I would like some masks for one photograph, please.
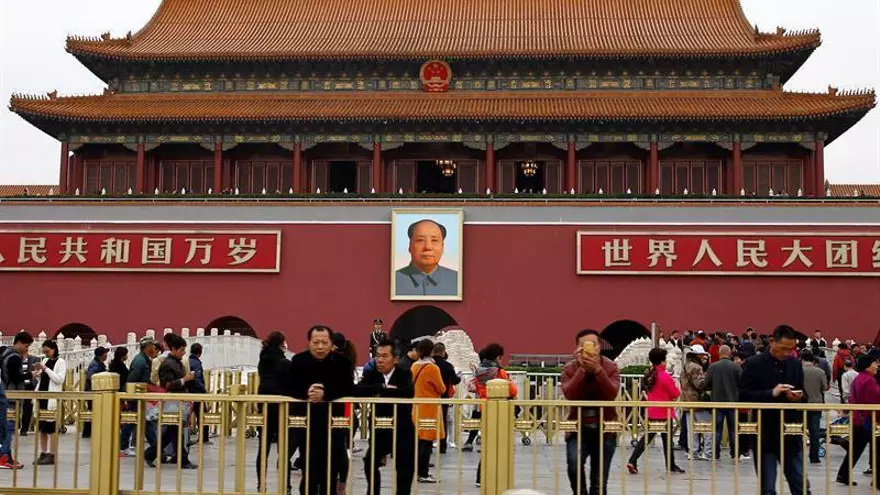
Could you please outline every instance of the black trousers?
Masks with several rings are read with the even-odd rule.
[[[853,442],[852,449],[852,463],[854,467],[866,448],[870,448],[871,438],[871,432],[862,426],[852,426],[853,433],[851,441]],[[846,482],[853,480],[849,468],[849,449],[847,449],[846,454],[838,470],[837,479]],[[876,481],[880,481],[880,473],[876,472],[873,475]],[[878,449],[880,447],[880,441],[876,441]],[[871,450],[868,451],[870,456]]]
[[[259,442],[258,445],[262,446],[262,438],[265,433],[266,439],[266,458],[268,458],[272,448],[272,444],[276,444],[276,450],[278,449],[279,437],[279,408],[278,404],[268,404],[266,412],[266,428],[258,427]],[[256,465],[258,488],[262,490],[263,456],[258,453],[256,457]],[[290,471],[290,462],[291,456],[278,450],[278,467],[280,470],[283,461],[289,474]],[[292,451],[294,439],[291,430],[284,431],[288,436],[288,450]],[[289,492],[291,486],[291,476],[288,475],[287,487]]]
[[[433,447],[433,441],[418,439],[418,477],[429,477],[429,469],[430,459]]]
[[[738,434],[739,438],[739,455],[747,454],[753,451],[754,437],[751,435],[739,433],[741,434]],[[748,422],[750,421],[750,413],[746,412],[738,412],[738,419],[739,423]]]
[[[441,405],[442,412],[443,430],[445,434],[443,438],[439,442],[439,450],[440,454],[445,454],[447,450],[448,445],[448,441],[447,439],[449,435],[448,421],[448,417],[449,405]]]
[[[336,490],[334,474],[338,472],[338,466],[343,462],[347,462],[344,439],[348,432],[344,430],[332,430],[330,443],[331,447],[328,465],[328,452],[327,423],[323,421],[316,421],[312,427],[308,440],[308,447],[306,447],[306,430],[297,430],[294,436],[305,462],[299,490],[301,495],[326,495],[335,494]],[[308,483],[306,483],[306,475],[308,475]],[[330,480],[328,484],[328,473]]]
[[[665,432],[661,433],[651,433],[644,435],[640,438],[631,455],[628,462],[633,465],[637,466],[638,461],[646,449],[646,445],[654,440],[655,436],[659,434],[661,438],[664,452],[667,458],[667,464],[666,469],[669,470],[677,466],[674,457],[673,452],[670,447],[670,435]]]
[[[20,425],[20,434],[25,436],[30,429],[32,425],[33,415],[33,401],[27,400],[22,402],[21,416]]]
[[[471,430],[466,441],[466,444],[473,444],[478,435],[479,430]],[[472,414],[472,419],[481,419],[481,412],[479,408],[475,408]]]
[[[161,447],[163,452],[170,449],[172,457],[177,455],[177,451],[179,436],[181,426],[175,425],[163,425],[161,435]],[[144,454],[145,460],[151,462],[162,461],[161,454],[157,449],[157,445],[150,445],[146,450]],[[184,444],[180,448],[182,457],[179,463],[183,466],[189,465],[190,461],[188,456],[189,452],[189,447]],[[186,437],[184,434],[183,441],[186,442]]]
[[[367,482],[367,495],[378,495],[381,491],[381,477],[380,468],[383,460],[394,453],[394,458],[396,477],[395,495],[410,495],[415,469],[414,461],[415,457],[414,448],[414,430],[411,424],[397,429],[397,449],[395,454],[393,449],[394,441],[391,431],[385,430],[376,430],[375,449],[375,457],[372,450],[372,440],[364,458],[364,471]],[[372,478],[370,473],[372,466]]]

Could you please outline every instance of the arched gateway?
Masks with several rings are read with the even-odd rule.
[[[80,323],[70,323],[63,326],[56,331],[52,339],[58,339],[62,334],[64,338],[73,338],[80,337],[83,346],[89,346],[92,340],[97,338],[97,334],[96,331],[87,325]]]
[[[244,336],[257,337],[257,334],[251,325],[243,319],[236,316],[224,316],[211,321],[205,328],[207,332],[216,327],[222,335],[225,330],[229,330],[233,335],[240,334]]]
[[[605,329],[601,331],[600,335],[613,349],[606,354],[613,358],[617,357],[630,343],[639,338],[646,337],[650,337],[650,330],[640,323],[630,320],[619,320],[608,325]]]
[[[445,328],[458,325],[455,319],[445,311],[435,306],[429,305],[420,305],[406,311],[397,318],[393,324],[390,331],[390,336],[402,343],[406,343],[419,337],[432,336],[436,334]]]

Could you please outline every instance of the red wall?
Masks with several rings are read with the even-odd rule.
[[[663,329],[684,328],[723,329],[738,332],[750,325],[765,333],[778,323],[787,323],[806,333],[820,327],[828,336],[872,341],[880,325],[880,279],[872,277],[680,277],[576,276],[576,233],[582,226],[524,226],[466,225],[464,236],[464,301],[432,303],[450,313],[471,335],[477,346],[498,340],[514,353],[567,353],[576,330],[586,327],[602,328],[619,319],[632,319],[647,326],[656,321]],[[231,314],[245,319],[261,334],[279,328],[292,337],[293,347],[298,348],[309,325],[321,322],[365,342],[374,317],[383,317],[389,328],[396,317],[418,303],[389,301],[390,225],[283,225],[281,274],[194,274],[0,272],[0,329],[7,335],[22,328],[51,334],[68,322],[84,323],[120,342],[129,330],[140,334],[147,328],[205,327],[215,318]],[[120,228],[116,225],[67,225],[54,228]],[[5,225],[9,228],[35,228],[27,225]],[[149,230],[160,225],[138,226]],[[54,227],[40,224],[40,230]]]

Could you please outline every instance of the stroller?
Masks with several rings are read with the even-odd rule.
[[[849,440],[847,436],[841,435],[830,435],[830,443],[833,445],[839,446],[845,450],[849,451]],[[827,455],[826,446],[827,428],[820,428],[820,436],[819,457],[823,458]],[[849,418],[846,414],[834,420],[831,424],[833,426],[847,426],[849,423]]]

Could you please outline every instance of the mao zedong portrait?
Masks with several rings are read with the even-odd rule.
[[[439,265],[443,255],[447,231],[446,227],[436,221],[428,219],[424,219],[411,224],[406,231],[409,241],[408,251],[411,257],[410,264],[396,271],[395,276],[395,293],[399,296],[455,296],[459,294],[458,271]]]

